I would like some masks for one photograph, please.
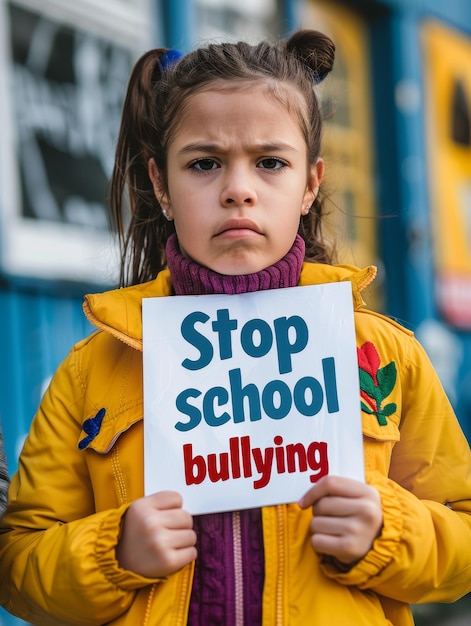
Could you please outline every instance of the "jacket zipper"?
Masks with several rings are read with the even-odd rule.
[[[275,610],[276,610],[275,621],[275,626],[283,626],[284,611],[283,610],[283,584],[285,576],[286,563],[285,542],[285,535],[283,521],[283,507],[279,504],[276,508],[277,523],[278,551],[278,561],[276,587]]]
[[[234,574],[235,584],[235,626],[243,626],[244,622],[244,597],[243,574],[243,562],[242,549],[240,513],[236,510],[232,515],[233,543]]]
[[[187,611],[190,593],[190,586],[192,582],[192,576],[194,569],[194,563],[186,566],[181,573],[178,597],[179,599],[177,610],[177,614],[175,622],[174,621],[175,626],[186,626],[188,617],[188,609]]]
[[[172,622],[172,626],[185,626],[187,622],[187,611],[185,610],[189,597],[189,587],[192,576],[193,566],[191,565],[183,569],[180,576],[180,582],[176,596],[179,600],[174,615],[175,619]],[[153,622],[151,621],[152,609],[156,587],[158,583],[154,583],[150,588],[147,600],[144,618],[142,626],[151,626]]]
[[[154,594],[156,586],[155,582],[151,587],[150,591],[149,592],[147,600],[145,613],[144,617],[143,626],[148,626],[149,622],[149,618],[151,613],[151,608]]]

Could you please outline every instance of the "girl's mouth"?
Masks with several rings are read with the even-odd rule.
[[[261,235],[262,233],[256,223],[249,219],[237,219],[233,218],[226,221],[220,226],[215,235],[217,237],[225,237],[234,238]]]

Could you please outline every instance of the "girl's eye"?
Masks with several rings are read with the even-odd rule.
[[[203,158],[195,161],[191,163],[190,168],[197,171],[201,172],[205,172],[210,171],[219,167],[218,163],[212,159],[208,158]]]
[[[258,163],[258,167],[261,167],[262,169],[275,170],[279,170],[287,166],[286,162],[278,158],[272,157],[268,157],[263,159]]]

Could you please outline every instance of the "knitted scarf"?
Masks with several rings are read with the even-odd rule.
[[[262,594],[264,579],[264,558],[261,513],[260,508],[233,512],[225,512],[194,517],[194,526],[197,536],[198,557],[196,561],[188,622],[189,626],[206,626],[223,624],[233,626],[240,623],[256,626],[261,624],[262,614]],[[166,250],[168,266],[171,274],[173,288],[175,295],[237,294],[297,286],[306,248],[303,240],[298,234],[292,247],[286,255],[274,265],[252,274],[231,276],[219,274],[181,255],[176,234],[168,238]]]

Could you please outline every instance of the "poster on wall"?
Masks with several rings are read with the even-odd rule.
[[[122,106],[130,71],[137,54],[135,46],[119,37],[102,36],[94,30],[87,30],[85,19],[75,24],[41,12],[41,3],[27,5],[1,1],[0,6],[5,30],[0,65],[1,86],[7,100],[1,107],[2,125],[6,130],[2,140],[1,197],[1,270],[5,275],[106,284],[116,281],[117,252],[106,203]]]
[[[465,34],[434,21],[425,25],[423,29],[423,39],[425,58],[427,130],[430,194],[434,242],[434,255],[436,275],[436,293],[437,307],[445,321],[455,328],[471,330],[471,76],[470,72],[471,40]]]

